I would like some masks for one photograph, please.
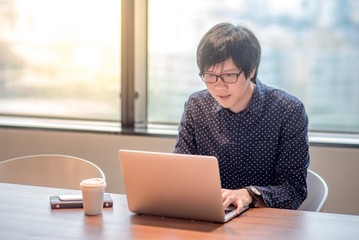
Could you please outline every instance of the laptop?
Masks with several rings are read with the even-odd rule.
[[[145,215],[152,215],[164,217],[172,217],[186,219],[224,223],[237,216],[234,205],[232,208],[224,210],[222,201],[221,186],[218,163],[217,159],[212,156],[191,155],[181,154],[125,150],[119,150],[119,159],[123,176],[129,210],[134,213]],[[242,208],[242,212],[246,210]]]

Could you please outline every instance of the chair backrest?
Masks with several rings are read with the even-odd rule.
[[[96,177],[105,179],[105,176],[102,170],[94,164],[86,160],[72,156],[48,154],[46,155],[33,155],[10,159],[2,162],[0,162],[0,182],[12,183],[30,185],[52,187],[74,189],[80,189],[79,183],[84,179]]]
[[[322,177],[321,177],[316,173],[308,169],[307,180],[308,194],[307,198],[302,204],[299,208],[299,210],[319,212],[321,209],[327,198],[328,194],[328,187],[326,183]]]

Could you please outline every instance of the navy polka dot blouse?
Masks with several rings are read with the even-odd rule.
[[[292,209],[297,209],[305,199],[307,195],[306,176],[309,163],[308,120],[304,106],[298,99],[280,90],[266,86],[257,79],[255,92],[247,109],[239,113],[235,114],[228,109],[223,108],[211,95],[207,89],[194,93],[185,104],[185,108],[179,128],[179,132],[174,152],[186,154],[209,155],[218,157],[222,188],[237,189],[252,185],[257,187],[261,192],[265,203],[268,207]]]

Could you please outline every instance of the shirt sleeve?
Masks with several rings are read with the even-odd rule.
[[[261,192],[265,203],[268,207],[288,209],[298,209],[307,196],[307,188],[306,181],[307,169],[309,165],[309,152],[308,129],[308,119],[303,104],[299,102],[288,109],[283,121],[280,134],[277,163],[275,169],[275,177],[273,186],[256,186]]]
[[[195,138],[194,122],[191,113],[191,105],[188,101],[185,104],[185,109],[183,114],[181,120],[179,127],[179,132],[177,138],[175,147],[173,152],[175,153],[188,154],[198,154]]]

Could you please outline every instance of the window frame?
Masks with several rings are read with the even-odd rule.
[[[96,121],[60,119],[48,119],[35,117],[11,116],[0,115],[0,128],[20,128],[43,129],[67,131],[94,132],[98,133],[111,134],[153,136],[157,136],[174,138],[177,134],[177,124],[155,124],[147,122],[147,97],[148,37],[148,0],[121,0],[121,73],[119,83],[121,86],[121,116],[120,123],[112,121]],[[318,132],[309,130],[309,140],[311,146],[321,146],[338,147],[359,148],[359,134],[341,133],[331,133],[322,131]]]
[[[134,21],[135,17],[134,6],[134,1],[128,0],[122,0],[121,5],[121,94],[120,92],[121,100],[121,123],[123,129],[133,129],[134,127],[135,116],[134,115],[134,101],[135,97],[134,82],[134,63],[134,48],[135,50],[134,41],[134,34],[135,30]]]

